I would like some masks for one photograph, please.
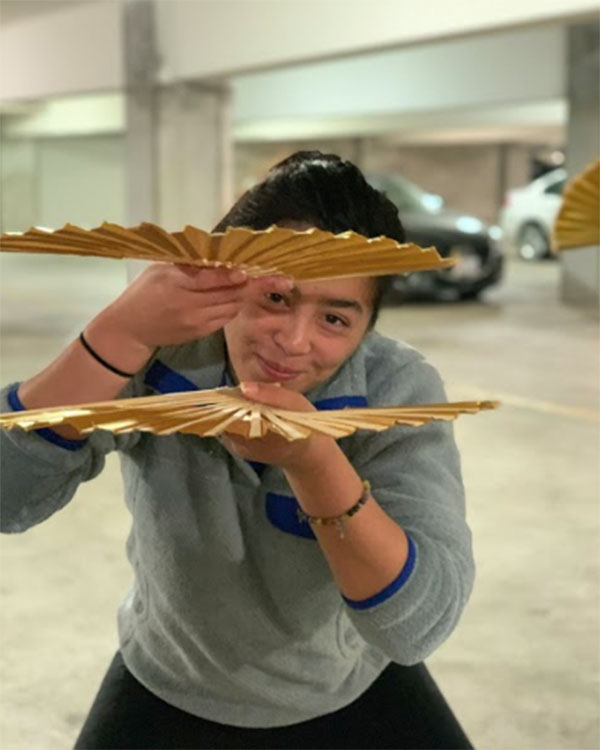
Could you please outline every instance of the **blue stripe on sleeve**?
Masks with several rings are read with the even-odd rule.
[[[266,515],[272,525],[283,531],[293,535],[315,540],[316,537],[309,523],[300,521],[298,514],[299,505],[296,498],[292,496],[287,496],[271,492],[267,492],[265,497],[266,507]]]
[[[331,410],[342,409],[348,407],[356,408],[365,407],[368,405],[365,397],[360,395],[353,395],[349,396],[341,396],[324,399],[314,402],[314,406],[319,410]]]
[[[351,600],[342,595],[342,597],[349,607],[359,610],[366,609],[377,605],[389,598],[404,585],[410,576],[415,565],[416,557],[416,548],[411,538],[407,533],[408,545],[408,556],[404,566],[399,576],[381,591],[373,596],[365,600]]]
[[[169,393],[199,390],[198,386],[188,379],[165,365],[157,359],[148,370],[143,382],[161,393]]]
[[[84,445],[87,439],[81,440],[70,440],[61,436],[49,428],[41,428],[33,431],[42,438],[64,449],[72,451],[80,450]],[[8,392],[8,403],[13,411],[25,411],[25,407],[20,400],[18,396],[18,385],[16,385]]]

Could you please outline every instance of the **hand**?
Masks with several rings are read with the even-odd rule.
[[[90,346],[114,365],[128,372],[137,371],[150,357],[154,349],[161,346],[176,345],[207,336],[225,325],[236,316],[250,296],[289,291],[290,280],[281,275],[249,279],[244,271],[221,268],[199,268],[192,266],[156,263],[144,270],[124,292],[86,327],[85,333]]]
[[[273,432],[269,432],[264,437],[248,439],[228,433],[222,437],[223,442],[233,452],[247,460],[276,465],[284,469],[300,469],[309,467],[315,456],[320,454],[326,445],[335,444],[334,438],[313,432],[308,438],[291,441]],[[251,401],[293,411],[318,411],[301,393],[286,389],[278,383],[240,383],[244,397]]]

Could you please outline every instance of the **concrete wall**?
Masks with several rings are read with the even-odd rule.
[[[0,194],[3,198],[0,202],[0,231],[24,231],[37,221],[37,217],[39,213],[37,183],[36,185],[37,171],[37,145],[34,141],[27,139],[5,140],[1,142],[0,165]]]
[[[39,141],[39,162],[40,220],[43,225],[57,227],[69,221],[91,228],[106,220],[122,223],[124,219],[125,183],[124,143],[122,137],[88,137],[72,139],[51,139]]]
[[[0,187],[2,191],[2,231],[23,231],[33,224],[57,228],[68,221],[91,227],[107,220],[125,224],[125,144],[122,134],[71,138],[5,140],[2,144],[2,158],[0,162]],[[340,139],[258,144],[238,144],[235,148],[235,197],[266,175],[270,166],[299,148],[313,148],[336,153],[355,162],[366,170],[397,170],[429,191],[442,194],[448,206],[474,214],[490,222],[496,222],[503,190],[528,182],[532,147],[515,145],[389,147],[383,139]],[[504,172],[506,179],[502,185],[501,158],[505,160]]]
[[[34,225],[56,228],[68,222],[91,228],[106,220],[123,223],[125,219],[125,172],[123,136],[92,136],[83,138],[24,140],[7,140],[2,143],[2,158],[0,162],[0,188],[3,196],[2,207],[2,231],[23,231]]]
[[[98,2],[74,3],[63,4],[52,12],[33,11],[30,15],[21,14],[14,20],[3,21],[0,25],[0,100],[9,101],[120,88],[124,81],[124,69],[122,57],[121,12],[120,3],[109,0]]]

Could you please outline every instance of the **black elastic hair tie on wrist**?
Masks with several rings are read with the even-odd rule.
[[[93,350],[85,339],[82,331],[79,336],[80,341],[84,347],[94,359],[106,368],[112,372],[120,376],[128,378],[134,377],[135,373],[128,373],[121,370],[108,363]]]

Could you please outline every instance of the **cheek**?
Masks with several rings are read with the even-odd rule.
[[[235,320],[238,325],[238,329],[243,332],[244,339],[254,339],[265,335],[277,331],[280,323],[279,317],[267,311],[259,305],[255,303],[247,303],[241,310]]]
[[[224,327],[225,334],[231,357],[238,369],[242,367],[247,356],[251,351],[255,351],[257,347],[270,333],[269,324],[269,316],[261,315],[256,305],[248,304],[242,308],[237,316]]]
[[[355,350],[357,343],[355,335],[345,334],[329,334],[326,332],[316,334],[313,340],[312,359],[315,365],[319,369],[321,378],[328,377],[341,367],[342,365]]]

